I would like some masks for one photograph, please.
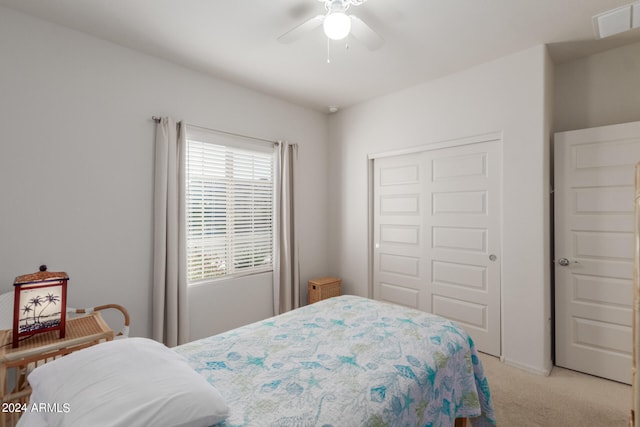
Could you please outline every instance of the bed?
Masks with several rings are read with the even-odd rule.
[[[469,419],[473,426],[495,425],[489,386],[471,338],[456,324],[437,316],[408,308],[354,296],[341,296],[321,301],[269,319],[170,349],[143,338],[114,341],[83,350],[36,369],[29,377],[33,387],[32,401],[36,404],[54,399],[69,406],[67,412],[25,412],[18,426],[87,425],[108,415],[124,410],[125,415],[102,425],[164,425],[205,426],[215,422],[224,427],[257,426],[455,426],[462,419]],[[105,392],[95,390],[103,381],[114,382],[111,371],[122,365],[135,365]],[[195,373],[198,388],[189,383],[176,386],[172,379],[189,376]],[[134,342],[150,348],[149,354],[135,354],[127,349]],[[211,409],[215,407],[214,416],[191,421],[194,415]],[[187,371],[172,372],[173,359]],[[137,386],[146,392],[158,393],[156,397],[141,396]],[[61,363],[68,364],[68,369],[50,368]],[[153,362],[156,352],[162,353],[160,362]],[[115,351],[108,352],[108,346],[121,346]],[[179,421],[169,421],[168,416],[176,416]],[[192,388],[200,391],[185,395]],[[159,377],[168,377],[166,385]],[[155,407],[143,402],[156,402]]]

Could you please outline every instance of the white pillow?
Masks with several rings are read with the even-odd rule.
[[[228,408],[218,391],[192,368],[182,356],[158,342],[143,338],[129,338],[99,344],[76,352],[36,368],[27,378],[34,391],[32,397],[39,400],[30,402],[28,411],[41,402],[50,405],[42,413],[49,426],[75,426],[80,427],[127,426],[207,427],[218,423],[228,416]]]

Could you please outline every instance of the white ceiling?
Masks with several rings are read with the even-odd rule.
[[[344,42],[331,42],[331,62],[327,64],[327,41],[320,27],[290,45],[277,42],[277,37],[312,16],[325,12],[323,4],[315,0],[0,0],[0,4],[107,40],[181,64],[296,103],[323,111],[330,105],[345,107],[541,44],[549,44],[553,58],[558,62],[640,40],[640,31],[636,30],[602,40],[596,40],[591,16],[629,3],[633,0],[369,0],[361,6],[352,6],[349,12],[357,15],[386,40],[379,50],[370,51],[353,39],[346,50]]]

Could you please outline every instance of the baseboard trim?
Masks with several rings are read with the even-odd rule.
[[[501,362],[509,366],[535,374],[543,376],[549,376],[552,368],[544,369],[513,361],[508,359],[503,356],[500,357]]]

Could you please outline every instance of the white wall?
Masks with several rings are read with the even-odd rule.
[[[547,373],[551,366],[550,348],[549,203],[549,143],[550,115],[546,109],[550,106],[552,67],[545,47],[539,46],[477,67],[380,98],[340,112],[330,118],[330,244],[330,263],[332,272],[342,277],[344,292],[368,296],[368,259],[367,188],[367,154],[376,153],[499,131],[503,132],[503,204],[502,255],[503,355],[506,362],[532,371]]]
[[[69,305],[84,307],[107,303],[122,303],[132,314],[132,335],[150,336],[151,313],[153,154],[154,125],[151,115],[169,115],[192,124],[271,139],[283,139],[299,143],[299,191],[297,203],[299,227],[302,292],[306,300],[306,280],[328,272],[327,169],[327,116],[187,69],[0,7],[0,215],[0,292],[11,290],[15,276],[36,271],[39,265],[46,262],[52,270],[69,272]],[[255,289],[250,280],[214,288],[199,288],[194,295],[194,334],[198,336],[272,315],[271,290]]]
[[[554,130],[558,132],[620,123],[640,121],[640,43],[636,43],[557,65],[556,64],[555,119]]]

